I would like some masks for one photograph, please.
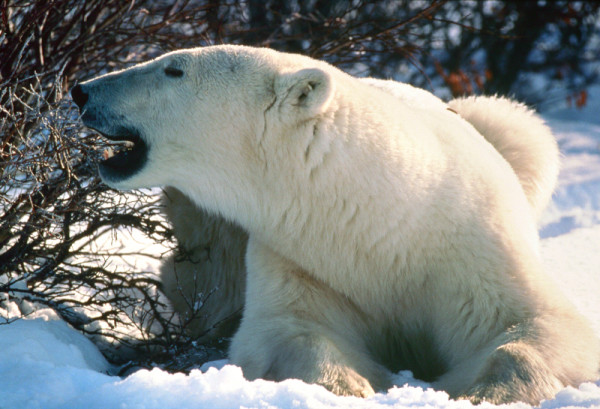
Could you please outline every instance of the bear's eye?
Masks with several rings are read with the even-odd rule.
[[[172,77],[182,77],[184,73],[183,70],[177,68],[171,67],[166,67],[164,71],[167,76]]]

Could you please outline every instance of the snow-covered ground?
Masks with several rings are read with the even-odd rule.
[[[159,369],[138,371],[124,378],[108,375],[111,368],[92,343],[57,318],[51,311],[46,310],[8,325],[0,325],[0,409],[104,408],[212,408],[409,408],[471,408],[470,402],[450,400],[444,392],[435,391],[404,373],[398,375],[395,388],[368,399],[337,397],[321,387],[293,380],[277,383],[259,380],[252,382],[245,381],[240,369],[219,360],[189,374],[170,374]],[[590,320],[600,337],[600,91],[594,89],[588,106],[582,111],[559,110],[545,114],[555,132],[564,155],[559,187],[541,223],[542,251],[548,272],[559,284],[576,305]],[[566,388],[553,399],[542,403],[541,408],[600,408],[600,380],[574,388]],[[530,408],[523,404],[512,404],[506,408]],[[481,405],[486,409],[493,405]]]

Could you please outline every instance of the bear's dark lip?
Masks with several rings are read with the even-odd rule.
[[[130,178],[144,168],[148,160],[149,147],[139,131],[132,127],[119,126],[114,132],[106,133],[102,130],[92,128],[101,134],[104,138],[114,142],[129,142],[133,144],[132,146],[120,144],[111,147],[119,150],[112,156],[98,163],[101,176],[105,179],[115,182]]]

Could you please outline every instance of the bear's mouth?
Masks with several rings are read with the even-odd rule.
[[[116,131],[109,134],[97,130],[103,137],[113,142],[109,148],[105,150],[103,154],[104,160],[99,163],[100,172],[102,177],[111,181],[117,181],[129,178],[140,171],[145,165],[148,159],[148,153],[149,149],[148,145],[141,136],[139,131],[135,129],[127,127],[119,127]]]

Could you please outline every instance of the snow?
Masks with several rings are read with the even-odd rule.
[[[109,374],[113,369],[88,339],[69,327],[50,310],[41,310],[8,325],[0,325],[0,409],[107,408],[161,408],[270,408],[370,408],[423,408],[452,409],[473,407],[469,402],[450,400],[445,392],[436,391],[404,372],[397,375],[396,387],[367,399],[335,396],[320,386],[306,384],[298,380],[289,380],[278,383],[261,380],[250,382],[245,380],[240,369],[223,361],[212,362],[188,374],[170,374],[159,369],[137,371],[123,379]],[[549,123],[555,132],[563,154],[563,165],[557,190],[540,226],[542,255],[548,272],[582,313],[587,316],[596,332],[600,335],[600,227],[600,116],[599,89],[590,96],[590,105],[584,110],[575,112],[564,108],[546,114]],[[544,409],[567,408],[600,408],[600,380],[583,384],[577,388],[569,387],[562,390],[552,399],[544,402],[539,406]],[[502,408],[530,408],[526,404],[516,403]],[[0,317],[15,314],[9,310],[0,311]],[[495,408],[485,403],[481,408]]]

